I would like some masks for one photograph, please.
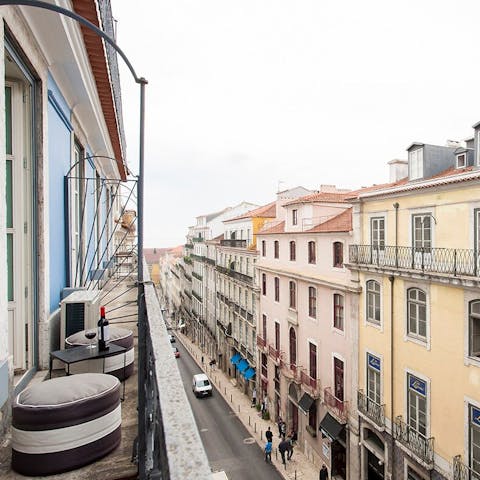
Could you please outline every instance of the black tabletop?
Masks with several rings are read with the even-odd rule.
[[[50,357],[60,360],[64,363],[69,364],[90,359],[95,359],[109,357],[126,351],[126,348],[115,344],[110,344],[108,350],[99,350],[96,343],[94,348],[88,348],[88,346],[78,346],[62,350],[50,352]]]

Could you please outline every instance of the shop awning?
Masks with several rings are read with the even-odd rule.
[[[237,353],[232,357],[230,359],[231,364],[235,365],[240,362],[241,358],[242,358],[240,354],[241,353]]]
[[[331,441],[338,440],[342,440],[342,434],[344,429],[344,425],[340,424],[337,420],[328,413],[327,413],[320,423],[319,430],[325,435],[330,438]]]
[[[254,369],[250,367],[245,371],[243,375],[246,380],[250,380],[256,374],[255,369]]]
[[[249,368],[249,365],[247,360],[242,358],[238,364],[237,367],[238,371],[241,373],[245,371]]]
[[[308,413],[315,400],[308,394],[304,393],[298,404],[298,407],[302,410],[304,414]]]

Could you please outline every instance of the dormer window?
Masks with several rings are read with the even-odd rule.
[[[298,222],[297,209],[293,209],[292,212],[292,225],[297,225]]]
[[[456,168],[458,169],[466,167],[466,153],[461,153],[463,154],[458,154],[456,157]]]
[[[420,148],[409,152],[409,176],[410,180],[418,179],[423,177],[423,148]]]

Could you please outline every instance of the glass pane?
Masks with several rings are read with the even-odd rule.
[[[13,228],[13,174],[12,167],[13,169],[13,164],[11,160],[7,160],[6,163],[6,207],[7,211],[6,214],[7,219],[6,220],[6,224],[7,228]]]
[[[14,288],[13,265],[13,234],[9,233],[7,235],[7,287],[8,301],[14,301]]]
[[[7,86],[5,89],[5,111],[6,133],[6,155],[12,155],[12,100],[11,95],[12,97],[11,87]]]

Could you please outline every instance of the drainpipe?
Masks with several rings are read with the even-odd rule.
[[[394,471],[395,459],[395,455],[394,424],[394,279],[395,279],[393,275],[389,276],[390,286],[390,320],[391,324],[390,335],[390,384],[391,406],[391,434],[392,438],[391,447],[391,456],[392,460],[391,467],[391,478],[395,477]]]

